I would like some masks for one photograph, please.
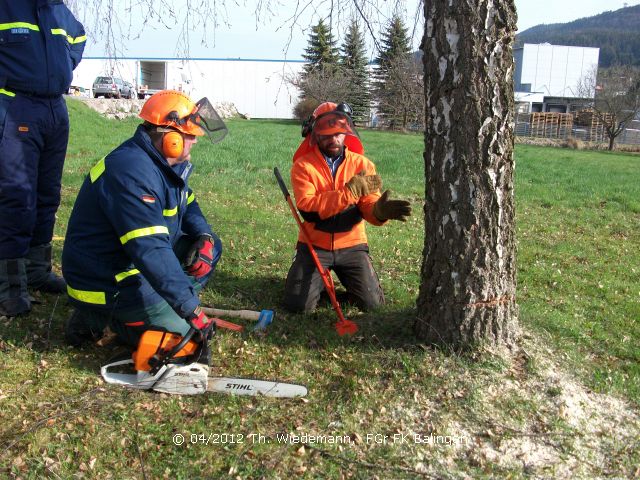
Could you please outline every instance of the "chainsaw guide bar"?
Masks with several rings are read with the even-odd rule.
[[[193,363],[185,365],[177,365],[173,364],[165,365],[154,375],[144,371],[139,371],[135,373],[121,373],[112,371],[115,369],[120,370],[124,368],[130,371],[133,367],[134,363],[132,359],[125,359],[108,364],[101,368],[101,375],[107,383],[118,385],[133,389],[150,390],[171,394],[193,395],[208,392],[213,392],[237,395],[262,396],[277,398],[293,398],[306,396],[308,392],[306,386],[275,381],[246,378],[224,377],[208,377],[209,369],[205,364]]]
[[[228,393],[237,395],[264,396],[279,398],[289,398],[302,397],[306,396],[308,392],[306,386],[280,382],[246,378],[222,377],[208,377],[207,391],[222,393]]]

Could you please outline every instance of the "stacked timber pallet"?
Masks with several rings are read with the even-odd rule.
[[[597,114],[591,109],[587,109],[576,112],[575,124],[584,128],[586,132],[586,136],[585,140],[592,141],[603,141],[605,136],[604,131],[604,126],[605,122],[610,125],[614,119],[612,114],[606,113]]]
[[[547,112],[535,112],[530,115],[531,136],[549,138],[565,138],[571,134],[573,123],[573,115],[571,114]]]
[[[566,138],[572,135],[573,121],[573,114],[568,113],[559,114],[558,129],[558,138]]]
[[[530,135],[536,137],[544,137],[545,128],[546,122],[544,113],[531,113],[530,118]]]

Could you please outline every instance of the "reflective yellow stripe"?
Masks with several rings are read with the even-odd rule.
[[[54,35],[61,35],[66,36],[67,40],[70,44],[80,43],[84,41],[86,41],[86,35],[83,35],[75,38],[68,35],[66,31],[63,29],[58,28],[56,29],[51,29],[51,33]]]
[[[77,37],[72,40],[69,40],[69,39],[73,38],[68,36],[69,43],[74,44],[85,42],[87,39],[86,35],[82,35],[82,36]]]
[[[104,157],[98,161],[95,166],[91,168],[90,173],[90,178],[92,183],[96,183],[94,182],[104,173],[105,169],[105,157]]]
[[[67,291],[69,296],[75,299],[85,303],[98,304],[102,305],[106,305],[106,292],[87,291],[77,290],[67,285]]]
[[[163,216],[167,217],[171,217],[176,215],[178,211],[177,205],[175,208],[171,209],[167,209],[163,210]]]
[[[156,234],[169,234],[169,229],[165,226],[153,226],[134,230],[120,237],[120,240],[123,245],[127,243],[128,241],[139,237],[151,235]]]
[[[10,23],[6,23],[0,24],[0,30],[7,30],[15,28],[25,28],[31,30],[38,31],[40,30],[38,26],[38,25],[28,23],[24,22],[14,22]]]
[[[9,91],[4,89],[0,88],[0,94],[2,94],[12,97],[16,96],[15,95],[15,93]]]
[[[195,196],[193,192],[192,191],[187,200],[187,205],[191,203],[195,200]]]
[[[137,269],[134,269],[127,271],[119,273],[120,274],[115,275],[115,278],[116,282],[120,282],[126,278],[140,273],[141,272]]]

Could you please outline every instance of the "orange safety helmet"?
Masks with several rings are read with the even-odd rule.
[[[196,113],[198,109],[196,105],[187,95],[182,92],[171,90],[163,90],[151,96],[144,104],[139,114],[139,117],[154,125],[170,127],[183,133],[190,135],[201,136],[205,135],[205,130],[197,123],[197,117]]]
[[[303,125],[302,136],[305,137],[312,132],[318,135],[330,135],[342,133],[348,135],[353,135],[357,136],[351,117],[352,113],[351,107],[346,103],[323,102],[315,109],[309,119]]]
[[[346,134],[345,145],[350,151],[360,154],[364,154],[364,148],[355,129],[351,118],[352,110],[350,106],[346,103],[323,102],[315,109],[310,117],[302,124],[302,136],[305,138],[298,148],[293,157],[294,162],[313,148],[316,143],[314,135],[310,135],[310,133],[321,135],[332,135],[338,133],[342,133]]]
[[[312,114],[312,117],[317,119],[320,115],[336,110],[337,106],[337,104],[333,102],[323,102],[315,108]]]

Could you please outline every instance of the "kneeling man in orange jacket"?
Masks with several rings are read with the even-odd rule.
[[[380,195],[382,183],[373,163],[366,157],[351,118],[351,108],[345,103],[325,102],[318,106],[303,127],[304,140],[294,155],[291,173],[291,181],[297,206],[305,222],[305,228],[324,268],[334,271],[347,291],[348,299],[364,310],[370,310],[384,303],[384,295],[369,254],[364,220],[379,227],[389,220],[405,221],[411,213],[410,202],[402,200],[391,200],[389,190]],[[284,304],[292,312],[311,311],[316,307],[324,286],[301,232],[297,245],[296,255],[286,280]]]

